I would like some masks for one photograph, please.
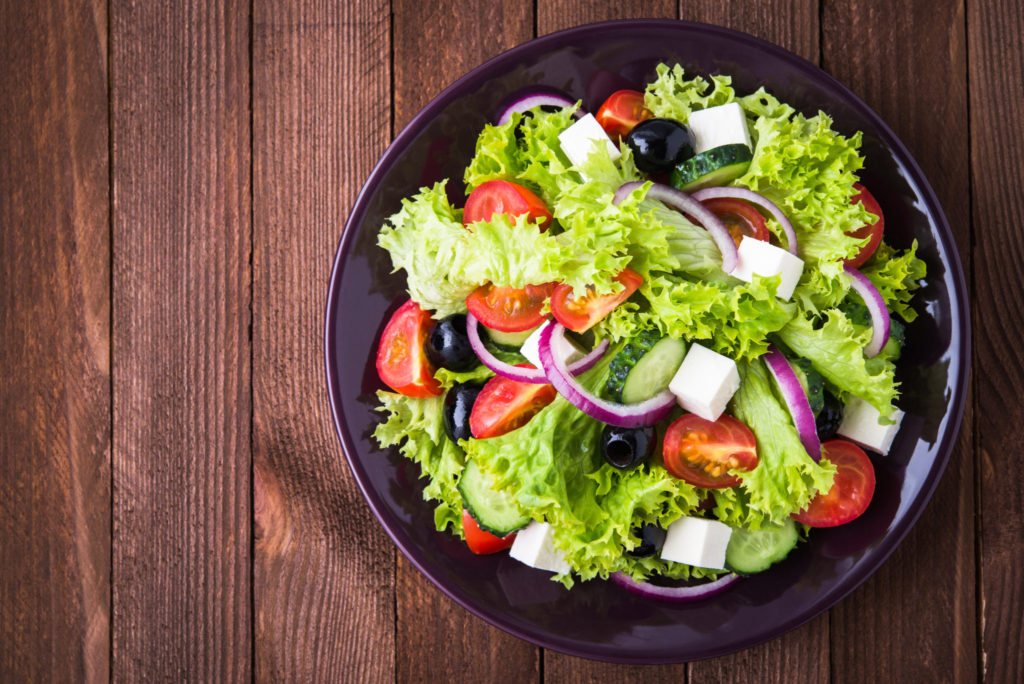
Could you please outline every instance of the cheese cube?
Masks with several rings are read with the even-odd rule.
[[[791,297],[803,271],[804,262],[786,250],[766,242],[743,235],[738,251],[738,262],[731,274],[746,282],[752,282],[754,273],[765,278],[781,274],[781,280],[776,293],[778,297],[788,301]]]
[[[528,526],[517,533],[509,552],[511,557],[525,564],[535,568],[561,574],[570,572],[571,568],[553,544],[553,530],[548,523],[532,521]]]
[[[582,166],[594,149],[596,143],[605,145],[612,160],[617,160],[621,155],[619,148],[609,137],[592,114],[586,114],[558,135],[559,141],[563,151],[576,168]]]
[[[752,149],[751,141],[745,115],[740,105],[735,102],[692,112],[687,123],[695,137],[695,152],[700,153],[718,147],[731,144],[743,144]]]
[[[684,409],[708,420],[715,421],[722,415],[728,402],[739,387],[740,379],[736,363],[730,358],[713,351],[699,344],[692,344],[679,368],[669,384],[669,390],[676,396],[678,404]]]
[[[836,433],[858,444],[864,448],[886,456],[898,431],[904,415],[904,411],[896,410],[892,417],[895,422],[889,425],[880,424],[881,414],[871,404],[857,397],[852,397],[849,403],[844,407],[843,418]]]
[[[705,568],[724,569],[726,551],[733,529],[720,521],[693,517],[683,517],[668,526],[666,539],[661,552],[662,559]]]
[[[555,355],[566,359],[566,364],[570,364],[587,353],[577,344],[566,336],[562,336],[561,340],[554,341],[552,350]],[[539,352],[539,344],[540,334],[547,325],[540,325],[523,343],[519,352],[532,364],[537,368],[542,368]]]

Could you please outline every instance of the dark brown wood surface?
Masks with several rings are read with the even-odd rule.
[[[1024,465],[1024,368],[1019,351],[1024,332],[1024,109],[1024,5],[1010,0],[598,2],[574,0],[427,2],[274,0],[162,3],[122,0],[42,3],[14,0],[0,4],[0,508],[0,681],[548,681],[1021,681],[1024,677]],[[779,639],[731,656],[677,666],[635,667],[593,662],[540,649],[491,627],[447,599],[398,554],[368,509],[344,463],[327,407],[321,332],[327,277],[344,222],[363,180],[394,135],[433,96],[475,64],[536,36],[592,21],[626,17],[669,17],[720,24],[760,36],[817,63],[855,91],[889,123],[918,160],[948,215],[968,278],[974,326],[973,382],[958,446],[934,498],[906,540],[874,576],[831,611]]]

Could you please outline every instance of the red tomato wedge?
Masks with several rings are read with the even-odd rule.
[[[855,183],[854,187],[859,192],[851,198],[851,203],[861,202],[866,210],[879,218],[876,222],[846,233],[848,235],[859,238],[870,238],[868,242],[864,245],[856,256],[845,261],[846,265],[857,268],[864,264],[875,252],[882,239],[884,230],[884,218],[879,204],[867,189],[859,183]]]
[[[756,450],[756,438],[746,425],[732,416],[724,414],[716,421],[710,421],[693,414],[686,414],[674,421],[666,431],[663,447],[663,457],[666,468],[673,476],[698,487],[718,489],[736,486],[741,479],[728,473],[730,469],[750,471],[757,467],[759,460]]]
[[[538,326],[547,318],[542,312],[547,301],[555,289],[555,283],[540,285],[528,285],[522,289],[507,287],[499,287],[489,284],[479,287],[467,297],[466,304],[469,311],[487,328],[504,332],[521,332]]]
[[[565,284],[559,284],[551,296],[551,311],[556,320],[568,329],[577,332],[584,332],[606,316],[612,310],[631,296],[643,282],[643,277],[628,267],[613,278],[624,286],[620,292],[603,295],[595,295],[592,290],[582,297],[574,297],[572,286]]]
[[[525,424],[542,409],[553,401],[558,393],[551,384],[526,383],[518,382],[499,376],[494,376],[485,385],[478,395],[471,412],[469,422],[472,435],[478,439],[483,439],[500,436],[518,428]],[[533,367],[528,364],[519,364],[520,367]]]
[[[506,214],[512,218],[526,213],[528,219],[540,225],[542,231],[546,229],[553,217],[546,205],[538,196],[526,187],[504,180],[499,179],[484,182],[472,191],[465,205],[463,216],[463,223],[466,227],[477,221],[490,221],[495,214]]]
[[[481,529],[468,510],[464,509],[462,519],[464,535],[468,547],[474,554],[490,554],[510,548],[517,534],[513,533],[503,537],[499,537]]]
[[[725,225],[737,246],[739,246],[743,236],[748,236],[758,240],[769,242],[770,234],[765,219],[753,205],[738,199],[722,197],[704,200],[702,204],[715,214]]]
[[[642,93],[632,90],[619,90],[608,97],[599,109],[595,118],[612,140],[617,141],[628,134],[635,125],[653,116],[652,112],[644,106],[644,97]]]
[[[395,311],[384,330],[376,356],[376,366],[380,379],[395,391],[406,396],[422,398],[442,395],[442,387],[434,377],[435,370],[429,362],[424,351],[424,343],[428,333],[434,322],[427,311],[423,311],[414,301],[410,300]]]
[[[805,509],[792,515],[796,521],[811,527],[831,527],[841,525],[856,519],[866,510],[873,496],[876,482],[873,466],[869,458],[861,448],[847,440],[836,439],[825,442],[822,446],[823,457],[837,466],[837,471],[832,488],[825,494],[820,493],[813,498]]]

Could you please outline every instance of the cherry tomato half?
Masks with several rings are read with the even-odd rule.
[[[489,284],[477,288],[466,300],[468,310],[486,327],[503,332],[521,332],[539,326],[546,318],[542,312],[545,304],[555,289],[555,283],[540,285],[528,285],[523,289],[507,287],[499,287]]]
[[[643,277],[628,267],[613,278],[624,286],[620,292],[603,295],[596,295],[591,291],[581,297],[574,296],[572,286],[563,283],[557,286],[551,296],[551,311],[556,320],[567,328],[576,332],[584,332],[606,316],[612,310],[632,295],[643,282]]]
[[[382,335],[376,358],[376,366],[379,376],[383,382],[397,392],[407,396],[423,398],[442,395],[441,385],[434,377],[435,370],[428,361],[424,349],[424,343],[434,322],[427,311],[423,311],[414,301],[409,300],[392,315]]]
[[[537,195],[527,188],[512,182],[498,179],[484,182],[473,190],[467,200],[463,215],[463,225],[468,226],[475,221],[490,221],[494,214],[504,213],[514,218],[525,213],[529,219],[539,225],[545,231],[552,219],[552,214],[544,203]]]
[[[879,204],[867,189],[859,183],[855,183],[854,187],[859,192],[851,198],[851,203],[861,202],[866,210],[879,218],[876,222],[846,233],[847,235],[859,238],[870,238],[857,255],[845,261],[846,264],[854,268],[858,268],[866,262],[873,254],[882,240],[884,229],[884,218]]]
[[[468,510],[464,509],[462,519],[464,535],[468,547],[474,554],[491,554],[511,547],[517,533],[512,533],[504,537],[499,537],[480,528],[478,524]]]
[[[730,198],[711,198],[701,203],[723,221],[737,246],[739,246],[743,236],[748,236],[768,243],[770,235],[765,219],[753,205],[738,199]]]
[[[652,117],[653,113],[644,106],[644,97],[642,93],[632,90],[619,90],[610,95],[599,109],[595,118],[612,140],[617,141],[628,134],[636,124]]]
[[[517,382],[501,376],[494,376],[485,385],[478,395],[471,412],[469,422],[472,435],[479,440],[503,435],[524,425],[536,414],[555,399],[557,392],[551,384],[527,383]],[[521,367],[533,367],[524,363]]]
[[[811,527],[831,527],[845,524],[860,516],[867,508],[873,496],[876,481],[873,467],[871,461],[862,449],[853,443],[839,439],[826,441],[822,446],[823,456],[836,465],[837,469],[833,485],[827,493],[816,495],[804,510],[791,515],[796,521]]]
[[[728,473],[730,469],[750,471],[757,467],[759,460],[756,450],[756,438],[746,425],[732,416],[724,414],[716,421],[710,421],[693,414],[686,414],[674,421],[666,431],[663,448],[663,457],[666,468],[674,477],[682,479],[695,486],[711,489],[718,489],[736,486],[741,479]]]

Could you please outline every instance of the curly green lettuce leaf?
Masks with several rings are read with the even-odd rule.
[[[686,124],[692,111],[729,103],[736,99],[734,90],[731,85],[731,77],[722,75],[713,75],[710,82],[702,77],[687,78],[684,69],[678,64],[671,66],[660,64],[656,68],[656,79],[645,87],[644,104],[656,117],[674,119]]]
[[[630,530],[642,521],[666,525],[694,508],[698,504],[697,491],[683,481],[670,477],[660,464],[623,471],[606,466],[599,453],[599,438],[604,425],[581,412],[559,396],[522,427],[504,435],[483,440],[469,440],[464,444],[467,456],[495,475],[498,485],[535,519],[552,524],[555,544],[580,578],[585,580],[617,571],[625,571],[642,576],[667,565],[663,562],[633,563],[623,550],[635,547],[638,541]],[[581,378],[588,387],[602,386],[607,376],[608,356]],[[571,575],[561,575],[556,578],[570,587],[574,580]],[[675,568],[673,572],[688,574],[688,570]]]
[[[377,410],[387,414],[387,418],[375,428],[373,436],[381,448],[396,447],[403,456],[419,464],[421,468],[421,478],[427,480],[423,494],[424,500],[437,501],[434,513],[435,526],[439,532],[449,528],[456,534],[462,537],[462,497],[456,487],[465,463],[462,450],[448,438],[443,429],[443,397],[415,398],[379,390],[377,395],[381,403]]]
[[[891,355],[883,354],[869,359],[862,353],[871,336],[871,327],[855,325],[840,309],[831,309],[823,312],[823,321],[817,328],[813,318],[798,315],[777,333],[779,339],[796,354],[809,360],[813,366],[837,392],[840,399],[846,402],[851,394],[868,402],[884,416],[890,416],[894,410],[894,403],[899,394]]]
[[[815,494],[831,488],[836,468],[825,459],[816,464],[805,451],[788,411],[774,394],[770,375],[762,360],[749,363],[740,363],[741,385],[731,403],[731,412],[752,430],[757,440],[759,464],[752,472],[734,472],[742,478],[740,487],[715,491],[716,515],[727,524],[758,529],[766,522],[782,523],[793,513],[803,509]]]
[[[925,262],[917,256],[917,241],[915,240],[910,248],[901,253],[891,247],[884,242],[880,243],[874,255],[860,270],[878,290],[891,313],[896,314],[909,323],[916,319],[917,315],[910,302],[926,275],[927,269]]]
[[[741,283],[735,286],[711,282],[694,282],[656,273],[640,289],[649,306],[641,311],[638,306],[615,309],[601,324],[601,329],[614,339],[633,337],[642,330],[656,328],[666,335],[689,341],[700,340],[718,352],[735,359],[755,359],[768,350],[768,335],[781,329],[796,315],[796,306],[775,296],[779,279],[755,277],[753,283]]]

